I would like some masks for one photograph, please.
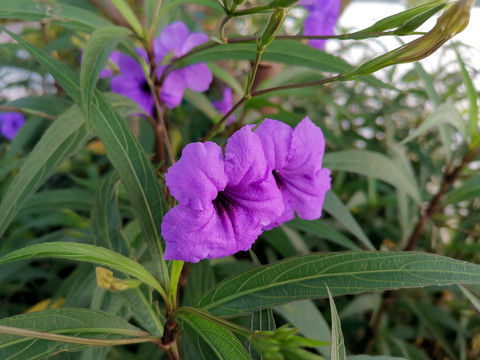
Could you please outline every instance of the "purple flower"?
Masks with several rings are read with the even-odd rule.
[[[282,197],[265,157],[259,137],[248,128],[244,127],[233,134],[227,143],[224,156],[220,147],[212,142],[190,144],[185,147],[179,161],[170,168],[165,176],[171,194],[180,203],[165,215],[162,225],[162,234],[166,243],[165,259],[197,262],[203,259],[223,257],[249,249],[265,227],[281,215],[284,207]]]
[[[303,6],[310,12],[304,22],[304,29],[303,34],[316,36],[325,35],[334,35],[334,28],[338,18],[340,10],[340,0],[303,0],[298,3]],[[326,40],[309,40],[308,44],[313,47],[322,50],[324,47]]]
[[[165,27],[159,37],[154,40],[153,46],[155,59],[157,67],[157,79],[160,79],[166,67],[165,62],[169,62],[174,58],[184,55],[194,47],[208,41],[208,37],[201,33],[189,33],[188,29],[183,22],[175,22]],[[141,66],[133,59],[119,52],[116,59],[111,57],[111,61],[118,64],[120,74],[112,78],[111,86],[113,91],[126,96],[137,102],[142,109],[153,116],[154,100]],[[168,108],[174,108],[181,103],[184,91],[188,88],[194,91],[201,92],[208,90],[213,78],[212,73],[204,62],[171,71],[165,78],[160,93],[160,99]],[[140,56],[148,62],[147,56],[144,50],[136,49]]]
[[[3,136],[9,140],[13,140],[17,133],[24,124],[25,120],[23,115],[19,113],[11,112],[13,113],[0,113],[0,132]]]
[[[197,92],[203,92],[208,90],[213,78],[212,74],[208,67],[205,63],[198,63],[174,70],[166,76],[160,95],[161,100],[170,108],[174,108],[180,104],[183,96],[184,90],[187,88]],[[183,22],[179,21],[165,27],[159,37],[154,40],[154,52],[156,61],[160,63],[165,61],[171,53],[174,59],[184,55],[193,48],[208,41],[208,37],[205,34],[196,32],[190,34],[186,25]],[[162,71],[159,71],[159,77]]]
[[[330,170],[322,167],[322,162],[325,145],[323,134],[320,128],[315,125],[307,116],[293,129],[289,126],[276,120],[266,119],[257,129],[255,133],[261,140],[267,162],[273,170],[272,173],[283,196],[284,210],[280,217],[264,228],[270,229],[294,218],[295,211],[301,219],[313,220],[320,217],[326,192],[330,189]]]
[[[119,75],[113,77],[111,81],[111,88],[113,92],[121,94],[133,100],[148,114],[153,115],[154,105],[154,99],[143,70],[141,65],[132,58],[122,53],[118,53],[118,59]],[[146,52],[142,49],[137,49],[138,54],[147,61],[148,58]]]
[[[227,87],[223,89],[223,96],[222,100],[218,101],[214,101],[212,102],[213,106],[217,109],[222,116],[232,109],[233,103],[233,98],[232,89],[228,87]],[[234,114],[233,114],[227,119],[226,124],[227,126],[233,123],[236,119]]]

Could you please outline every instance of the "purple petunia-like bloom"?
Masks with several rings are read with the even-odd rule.
[[[220,147],[212,142],[190,144],[185,147],[179,161],[170,168],[165,176],[170,192],[180,203],[165,215],[162,225],[162,234],[166,243],[165,259],[197,262],[205,258],[209,259],[231,255],[239,251],[248,250],[265,227],[281,215],[284,207],[281,192],[277,186],[271,170],[267,163],[259,137],[247,127],[243,127],[232,135],[227,143],[224,156]]]
[[[133,100],[148,114],[153,115],[154,105],[154,99],[148,83],[141,65],[132,58],[120,52],[114,52],[117,62],[120,74],[112,78],[111,83],[111,88],[113,92],[121,94]],[[148,59],[146,52],[142,49],[137,49],[138,55],[147,61]]]
[[[233,103],[233,98],[232,89],[226,86],[223,90],[223,96],[221,100],[212,102],[213,106],[217,109],[222,116],[232,109]],[[236,119],[234,114],[233,114],[227,119],[226,124],[227,126],[235,122]]]
[[[149,87],[142,68],[135,60],[124,54],[115,51],[109,59],[118,65],[120,74],[112,78],[111,86],[113,91],[126,96],[137,102],[142,109],[152,115],[154,107],[154,100]],[[158,38],[154,39],[153,47],[155,60],[157,64],[157,79],[160,79],[166,67],[164,63],[168,63],[173,59],[184,55],[193,48],[206,42],[208,38],[205,34],[196,32],[191,33],[183,22],[179,21],[166,26]],[[178,106],[181,102],[186,88],[199,92],[204,92],[208,89],[213,79],[211,72],[205,63],[199,63],[170,71],[164,80],[160,94],[160,99],[167,107],[172,108]],[[140,56],[148,62],[147,56],[144,50],[136,49]]]
[[[294,129],[279,121],[267,119],[252,133],[252,125],[246,126],[234,133],[227,143],[224,156],[220,147],[212,142],[190,144],[185,147],[179,161],[169,169],[165,177],[170,193],[180,203],[165,215],[161,228],[166,244],[165,259],[195,262],[208,258],[224,257],[249,248],[263,230],[272,228],[294,218],[295,211],[301,218],[311,220],[320,217],[326,192],[330,189],[330,170],[321,167],[325,145],[322,132],[307,116]]]
[[[325,194],[331,188],[330,170],[322,167],[322,162],[325,146],[322,130],[314,124],[307,116],[294,129],[282,122],[269,119],[265,119],[255,132],[262,142],[264,153],[277,184],[282,194],[284,203],[284,211],[278,218],[265,228],[270,229],[294,218],[296,212],[300,218],[308,220],[318,219],[321,215]]]
[[[11,112],[13,113],[0,113],[0,132],[3,136],[9,140],[13,140],[20,129],[25,123],[25,119],[23,115],[19,113]]]
[[[333,35],[335,25],[339,16],[340,8],[340,0],[302,0],[297,4],[304,6],[309,12],[309,14],[305,20],[303,25],[304,29],[303,34],[316,36],[325,35]],[[308,44],[313,47],[322,50],[324,47],[326,40],[309,40]]]

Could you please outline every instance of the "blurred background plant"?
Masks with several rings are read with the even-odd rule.
[[[251,90],[259,93],[235,111],[235,122],[220,127],[213,140],[220,144],[242,125],[271,117],[294,126],[307,115],[322,129],[326,140],[325,166],[333,171],[332,191],[327,194],[322,219],[311,221],[296,219],[263,234],[253,247],[255,257],[248,253],[185,265],[179,282],[181,306],[195,306],[206,291],[225,279],[246,270],[297,255],[348,250],[423,251],[478,264],[480,241],[480,138],[478,134],[478,67],[479,49],[455,40],[441,47],[432,60],[391,66],[357,80],[328,83],[322,86],[295,88],[261,95],[267,89],[322,79],[352,69],[345,61],[355,66],[369,62],[386,43],[373,41],[329,40],[325,52],[309,53],[305,44],[273,42],[260,63]],[[3,32],[0,45],[0,195],[2,201],[0,257],[33,244],[67,242],[103,246],[141,262],[150,273],[155,273],[155,261],[124,181],[120,181],[102,142],[91,128],[83,128],[83,113],[77,108],[65,88],[18,43]],[[480,284],[421,288],[337,296],[335,300],[348,354],[386,355],[407,359],[480,359]],[[0,24],[80,74],[80,59],[94,29],[114,24],[137,31],[135,46],[141,46],[138,32],[123,5],[132,10],[142,28],[160,30],[175,20],[182,20],[190,29],[203,32],[218,42],[222,7],[212,1],[68,1],[0,1]],[[165,305],[143,285],[123,291],[107,291],[123,283],[109,273],[107,285],[98,287],[94,264],[73,262],[65,259],[39,259],[2,265],[0,276],[0,319],[0,325],[9,325],[7,317],[48,308],[89,308],[117,315],[155,336],[165,336]],[[196,62],[206,61],[214,79],[208,91],[199,93],[186,88],[181,106],[161,110],[173,156],[178,159],[184,146],[205,136],[244,94],[244,84],[255,58],[255,43],[228,48],[213,48],[197,54]],[[233,323],[251,330],[278,331],[274,337],[294,336],[281,325],[289,324],[300,329],[301,336],[329,342],[338,316],[325,299],[294,302],[233,319]],[[166,164],[171,165],[162,141],[160,146],[156,117],[138,116],[141,111],[132,100],[110,92],[110,77],[101,78],[96,87],[106,95],[111,105],[121,114],[162,179]],[[172,354],[161,352],[156,341],[125,346],[90,348],[79,353],[60,352],[66,348],[5,352],[11,359],[52,358],[58,359],[161,359]],[[226,39],[261,34],[270,14],[237,17],[225,24]],[[294,6],[278,34],[294,35],[300,32],[309,7]],[[194,337],[187,331],[181,348],[185,359],[210,358],[200,354]],[[26,121],[12,137],[8,113],[22,114]],[[61,137],[64,142],[40,152],[32,151],[42,137],[46,141]],[[329,344],[305,343],[300,346],[316,346],[312,352],[333,359]],[[79,123],[76,129],[58,126],[57,132],[45,133],[51,125],[71,119]],[[341,19],[335,33],[342,34],[359,30],[355,24],[344,24]],[[31,165],[30,180],[18,180],[19,169],[25,163]],[[133,45],[118,37],[119,49],[134,57]],[[254,347],[245,343],[251,358],[260,358]],[[107,327],[127,329],[126,325],[110,321]],[[193,320],[186,316],[178,318],[181,327]],[[367,13],[376,3],[365,2],[361,4]],[[344,15],[353,4],[341,3]],[[243,7],[265,6],[249,1]],[[25,187],[11,196],[13,186]],[[20,321],[14,326],[30,327]],[[78,344],[67,349],[84,349]]]

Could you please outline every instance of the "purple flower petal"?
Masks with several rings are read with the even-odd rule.
[[[25,123],[25,119],[23,115],[19,113],[0,113],[0,132],[3,136],[9,140],[13,140],[20,129]]]
[[[142,74],[134,73],[130,75],[128,73],[118,75],[112,78],[111,83],[111,88],[113,92],[121,94],[133,100],[148,114],[153,115],[154,104],[154,100],[146,79]]]
[[[214,101],[212,102],[213,106],[217,109],[222,116],[232,109],[233,105],[233,98],[232,89],[226,86],[223,90],[223,96],[222,100],[218,101]],[[227,126],[233,123],[236,119],[234,114],[233,114],[227,119],[226,124]]]
[[[212,142],[204,143],[193,143],[186,146],[183,150],[181,159],[169,169],[165,176],[166,180],[166,184],[170,190],[171,195],[175,197],[181,205],[185,205],[195,210],[205,210],[217,196],[218,192],[224,190],[227,182],[227,179],[224,172],[224,159],[222,150],[219,146]]]
[[[280,169],[285,166],[288,154],[291,144],[291,138],[293,130],[290,126],[277,120],[265,119],[257,129],[255,133],[261,140],[267,162],[273,169]]]
[[[166,77],[161,90],[160,97],[163,103],[169,108],[173,108],[177,106],[181,103],[184,91],[187,85],[184,76],[183,69],[173,71]]]
[[[194,91],[203,92],[208,90],[213,79],[213,75],[208,67],[205,63],[197,63],[178,70],[182,72],[188,88]]]
[[[206,42],[208,42],[209,39],[207,35],[202,33],[196,32],[190,34],[184,43],[181,50],[181,54],[180,56],[184,55],[189,52],[189,51],[195,47],[200,45]]]
[[[299,3],[307,8],[310,13],[304,22],[304,29],[303,34],[316,36],[325,35],[334,35],[334,28],[338,18],[340,10],[340,0],[303,0]],[[326,40],[309,40],[309,45],[321,50],[324,46]]]
[[[323,134],[320,129],[306,116],[289,135],[284,123],[267,119],[258,128],[256,132],[262,142],[267,160],[273,169],[273,175],[283,196],[285,209],[279,218],[269,225],[267,230],[293,218],[295,212],[303,219],[312,220],[321,216],[325,194],[330,188],[330,171],[322,167],[322,162],[325,144]],[[289,150],[285,157],[285,149]]]
[[[212,143],[192,144],[187,147],[178,163],[171,168],[167,175],[167,184],[172,194],[181,202],[166,214],[162,223],[162,234],[166,243],[165,259],[170,260],[174,259],[195,262],[205,258],[214,258],[226,256],[250,248],[253,243],[262,231],[262,227],[269,224],[283,212],[283,201],[282,196],[266,163],[260,140],[249,128],[245,127],[238,131],[228,140],[223,163],[220,148]]]
[[[269,169],[263,151],[262,144],[259,137],[251,131],[249,127],[244,127],[237,131],[228,139],[225,151],[225,172],[228,177],[229,186],[237,186],[242,187],[251,183],[261,182],[266,180],[268,175]]]
[[[250,219],[244,208],[236,207],[232,209],[212,206],[203,211],[194,210],[187,206],[178,205],[165,215],[162,224],[162,233],[166,242],[166,248],[164,256],[165,260],[181,260],[191,262],[197,262],[206,258],[210,259],[228,256],[240,251],[248,250],[262,231],[260,227],[249,227],[247,223]]]
[[[187,40],[189,35],[189,31],[186,25],[182,21],[178,21],[164,27],[160,35],[160,37],[154,40],[154,54],[157,61],[159,62],[163,61],[164,57],[168,52],[172,51],[176,57],[182,56],[182,49]]]

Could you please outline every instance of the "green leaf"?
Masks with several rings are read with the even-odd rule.
[[[242,86],[237,79],[222,67],[214,63],[211,63],[208,65],[214,77],[219,79],[222,81],[231,88],[232,88],[233,92],[240,96],[243,96],[244,90]]]
[[[166,285],[168,281],[168,273],[166,264],[163,258],[160,236],[160,227],[163,214],[166,210],[166,205],[160,189],[160,185],[153,168],[141,146],[136,139],[132,131],[118,113],[114,110],[106,97],[97,90],[95,90],[92,106],[92,124],[103,143],[108,157],[120,176],[140,223],[154,263],[161,278],[162,285]],[[65,66],[11,32],[4,30],[16,40],[42,64],[68,93],[80,107],[82,103],[80,89],[78,85],[78,78]]]
[[[291,258],[269,265],[254,268],[224,281],[204,295],[197,306],[203,310],[208,311],[217,316],[228,317],[249,313],[259,309],[275,306],[297,300],[327,297],[325,282],[334,296],[392,289],[455,284],[480,284],[480,265],[473,264],[437,255],[415,252],[352,252],[316,254]]]
[[[98,246],[104,247],[127,256],[131,256],[129,245],[122,232],[122,223],[118,207],[118,183],[119,181],[117,172],[112,172],[105,177],[96,191],[95,200],[91,210],[91,224],[94,244]]]
[[[412,197],[412,199],[418,203],[421,201],[419,189],[414,178],[404,171],[391,159],[380,153],[367,150],[343,150],[345,151],[331,152],[324,155],[324,167],[334,170],[352,172],[382,180],[400,189]]]
[[[423,13],[427,12],[433,8],[437,7],[442,4],[447,2],[444,0],[437,0],[424,4],[384,18],[378,21],[373,25],[356,33],[364,33],[381,32],[398,27],[409,21],[413,18]]]
[[[0,205],[0,237],[25,203],[34,193],[53,173],[58,166],[81,148],[88,137],[85,127],[82,114],[78,107],[73,107],[66,112],[58,117],[46,131],[22,165],[14,181],[8,189]],[[112,105],[120,111],[125,116],[129,114],[137,108],[130,105],[132,101],[116,94],[107,94],[107,97]]]
[[[300,331],[305,337],[321,341],[326,341],[331,338],[331,333],[330,328],[321,313],[312,301],[308,300],[304,300],[289,303],[275,307],[274,311],[282,316],[290,324],[300,329]],[[330,356],[330,346],[317,346],[316,349],[324,356]]]
[[[176,0],[169,2],[169,4],[165,6],[162,7],[157,16],[157,18],[159,18],[163,16],[173,9],[177,9],[180,6],[187,3],[190,4],[196,4],[208,7],[218,11],[219,12],[223,12],[223,9],[217,1],[205,0]]]
[[[91,263],[111,268],[119,271],[136,278],[162,293],[164,293],[160,285],[157,281],[144,267],[134,260],[112,251],[108,249],[92,245],[69,242],[56,242],[52,243],[44,243],[33,245],[11,252],[0,258],[0,265],[22,260],[42,258],[49,257],[66,259]]]
[[[198,351],[200,358],[206,360],[222,359],[227,360],[236,359],[234,360],[249,359],[248,355],[241,343],[230,330],[210,320],[192,313],[184,312],[175,318],[184,332]]]
[[[331,360],[346,360],[346,353],[343,335],[341,327],[341,323],[338,314],[332,295],[327,285],[325,285],[327,289],[330,305],[332,321],[331,351],[330,356]]]
[[[143,38],[145,34],[144,35],[144,30],[137,17],[125,0],[112,0],[112,2],[115,6],[120,12],[132,28],[140,38]]]
[[[110,55],[122,38],[129,36],[132,32],[124,27],[114,26],[107,26],[95,30],[87,42],[82,58],[80,76],[80,87],[82,98],[82,110],[85,116],[86,123],[88,128],[90,117],[90,110],[93,97],[93,92],[102,70],[106,65]]]
[[[310,68],[320,71],[335,73],[340,73],[352,69],[353,67],[341,59],[302,43],[285,40],[274,40],[266,49],[261,60],[283,63]],[[189,55],[177,64],[180,67],[200,62],[212,62],[225,59],[248,60],[254,60],[256,57],[256,44],[254,43],[234,43],[215,46],[209,49]],[[374,77],[370,75],[360,79],[372,85],[394,89],[392,86],[385,84]]]
[[[455,127],[462,135],[462,136],[466,137],[467,133],[465,122],[461,114],[453,104],[444,103],[436,108],[421,124],[421,125],[406,138],[399,143],[404,144],[412,140],[434,127],[443,124],[449,124]]]
[[[16,107],[28,112],[28,111],[41,112],[54,116],[57,116],[69,109],[72,104],[71,100],[60,98],[54,95],[44,95],[42,96],[27,97],[21,98],[4,104],[2,105]],[[53,102],[56,106],[51,106]],[[36,115],[34,112],[32,115]]]
[[[109,340],[116,339],[128,339],[134,337],[143,337],[148,334],[119,317],[102,311],[96,310],[60,308],[19,315],[0,320],[0,326],[5,326],[45,332],[50,334],[72,336],[87,339]],[[37,339],[4,333],[0,333],[0,359],[26,360],[43,359],[63,351],[73,352],[85,349],[88,345]]]
[[[154,310],[155,304],[153,304],[151,292],[150,292],[147,287],[145,292],[142,286],[136,288],[116,293],[124,302],[129,309],[133,317],[141,326],[152,334],[158,336],[162,336],[165,322],[165,319]]]
[[[352,215],[347,207],[343,204],[338,196],[332,191],[328,191],[325,197],[324,210],[328,213],[338,221],[350,232],[362,242],[367,249],[372,250],[376,250],[376,249],[371,242],[362,229],[358,223]]]
[[[75,31],[90,32],[99,27],[112,25],[109,21],[92,12],[85,10],[81,8],[55,2],[24,0],[0,0],[0,18],[5,19],[16,19],[27,20],[37,22],[48,21],[52,21]]]
[[[478,101],[477,93],[471,78],[461,57],[459,51],[457,47],[454,47],[457,57],[458,62],[460,66],[463,80],[465,85],[468,98],[469,102],[469,125],[468,132],[472,140],[478,136],[478,122],[479,116],[477,100]]]
[[[309,221],[297,218],[288,223],[288,225],[297,229],[302,230],[308,233],[316,235],[322,238],[325,238],[336,244],[340,245],[350,250],[358,250],[361,248],[358,246],[349,239],[337,231],[337,230],[320,220]],[[374,250],[373,244],[372,247],[366,247],[370,250]]]
[[[62,115],[49,127],[20,168],[19,172],[3,198],[0,207],[0,237],[25,203],[31,196],[52,174],[57,167],[80,148],[81,148],[88,136],[84,126],[83,118],[80,111],[77,107],[73,107]]]
[[[218,110],[214,107],[206,95],[202,93],[195,92],[187,88],[184,93],[184,98],[193,105],[212,121],[218,122],[219,118],[220,118]]]

